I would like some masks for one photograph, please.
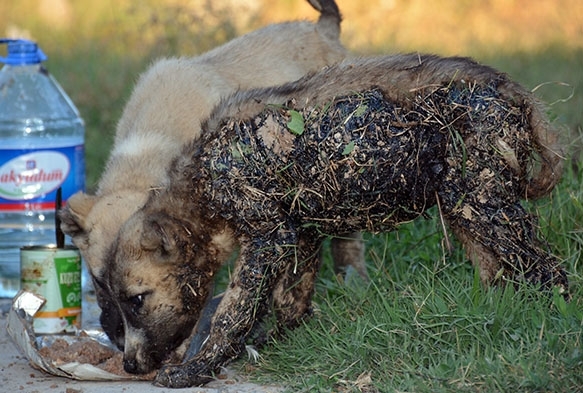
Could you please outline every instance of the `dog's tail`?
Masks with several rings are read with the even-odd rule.
[[[535,199],[549,194],[553,188],[559,181],[561,177],[565,160],[565,155],[564,146],[560,139],[558,130],[552,125],[546,113],[546,107],[541,101],[536,98],[534,94],[515,82],[508,81],[500,90],[507,93],[516,100],[520,100],[522,104],[529,121],[531,132],[534,150],[538,156],[538,162],[529,180],[525,185],[524,194],[527,198]]]
[[[342,16],[336,3],[334,0],[308,0],[311,6],[321,13],[317,25],[318,30],[326,37],[332,40],[338,40],[340,36],[340,25],[342,20]]]
[[[527,197],[534,198],[540,197],[548,194],[559,181],[561,177],[565,160],[565,155],[564,146],[559,139],[559,134],[550,122],[545,112],[545,106],[537,100],[533,99],[530,106],[532,110],[530,114],[530,120],[536,145],[536,149],[540,156],[541,161],[539,170],[529,183],[526,189],[526,193]]]
[[[485,84],[495,82],[498,91],[502,98],[521,107],[530,130],[533,152],[529,157],[525,157],[523,163],[509,162],[510,166],[517,165],[523,167],[516,169],[526,175],[523,185],[522,194],[525,198],[534,199],[548,195],[561,178],[565,159],[564,148],[560,140],[558,131],[551,123],[546,113],[546,106],[536,97],[534,93],[511,79],[508,75],[490,67],[477,63],[470,59],[454,57],[448,58],[442,58],[435,56],[421,56],[419,62],[427,65],[425,75],[421,80],[426,84],[435,82],[434,78],[441,81],[456,80],[476,81]],[[406,58],[412,58],[409,54]]]

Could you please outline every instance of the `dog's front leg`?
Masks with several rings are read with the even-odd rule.
[[[287,265],[274,286],[273,297],[273,306],[277,319],[278,329],[292,329],[298,326],[306,315],[310,315],[312,311],[311,303],[316,279],[320,266],[319,250],[320,242],[320,237],[315,233],[304,234],[300,235],[299,242],[295,257],[295,263]]]
[[[209,336],[210,332],[212,318],[216,311],[220,302],[223,297],[222,293],[213,297],[209,300],[203,309],[191,337],[187,340],[185,342],[184,356],[182,361],[185,362],[194,357],[199,352]]]
[[[295,263],[295,252],[297,245],[297,236],[295,231],[280,226],[277,230],[273,231],[268,235],[241,241],[241,249],[236,264],[233,278],[222,299],[212,320],[209,337],[199,353],[183,364],[165,366],[159,372],[154,383],[158,385],[176,388],[202,385],[212,380],[221,367],[238,356],[244,350],[245,342],[256,323],[260,321],[266,312],[273,288],[287,265]]]
[[[259,326],[253,333],[253,344],[257,347],[262,347],[271,339],[279,337],[287,330],[297,328],[305,317],[312,316],[312,300],[316,278],[320,267],[320,252],[321,236],[317,233],[302,233],[299,238],[299,242],[295,252],[294,262],[286,265],[273,286],[272,295],[272,308],[277,321],[276,326]]]

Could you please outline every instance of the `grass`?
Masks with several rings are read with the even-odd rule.
[[[362,2],[338,1],[345,17],[343,38],[350,48],[358,52],[385,53],[416,50],[468,55],[504,71],[529,88],[551,104],[549,114],[561,126],[570,154],[564,179],[549,197],[530,205],[540,215],[540,227],[556,254],[562,257],[569,276],[573,299],[568,305],[557,296],[543,296],[531,288],[483,288],[459,247],[449,256],[442,249],[443,235],[435,218],[404,225],[396,232],[367,237],[370,284],[354,278],[345,282],[333,275],[330,258],[326,255],[314,300],[316,314],[285,338],[263,348],[258,365],[242,359],[236,364],[253,379],[286,385],[290,391],[317,392],[583,392],[583,353],[581,347],[583,328],[583,177],[580,167],[581,134],[583,130],[583,52],[577,11],[581,9],[576,0],[539,2],[551,8],[551,13],[523,1],[483,3],[439,1],[435,7],[420,6],[421,1],[403,2],[374,1],[363,10]],[[93,191],[110,150],[116,123],[137,77],[152,59],[162,55],[199,53],[243,32],[230,14],[207,0],[198,8],[185,10],[183,2],[168,2],[163,9],[153,0],[146,1],[133,8],[129,1],[73,2],[69,30],[32,12],[39,8],[33,0],[0,3],[0,29],[6,30],[10,24],[20,26],[38,38],[49,58],[47,67],[77,104],[86,122],[87,178],[88,191]],[[281,16],[269,17],[263,9],[257,16],[258,24],[291,19],[289,10],[300,0],[282,1]],[[506,11],[494,26],[481,12],[491,5],[500,8],[506,5],[523,11],[515,14]],[[473,28],[470,17],[486,26],[477,35]],[[536,35],[542,25],[549,35],[544,39]],[[314,19],[314,12],[304,4],[308,18]],[[558,25],[544,25],[545,20],[554,20]],[[524,18],[508,23],[508,16]],[[379,4],[396,6],[390,9],[381,9]],[[208,8],[210,16],[198,12]]]
[[[424,223],[408,225],[398,233],[380,236],[370,240],[374,267],[370,269],[372,279],[369,284],[356,281],[345,283],[329,278],[321,278],[315,300],[317,311],[315,316],[283,339],[264,349],[258,367],[252,375],[260,380],[278,381],[293,391],[365,391],[466,392],[520,391],[573,392],[583,386],[583,354],[580,349],[582,334],[582,321],[580,279],[571,282],[575,286],[574,301],[568,304],[559,296],[548,297],[530,288],[482,288],[477,276],[460,252],[443,259],[434,259],[441,253],[440,238],[435,220]],[[357,383],[364,374],[370,376],[370,381],[365,388]],[[424,234],[428,234],[422,242],[417,242]]]

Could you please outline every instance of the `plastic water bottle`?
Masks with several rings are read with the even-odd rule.
[[[40,63],[48,59],[36,43],[24,40],[0,39],[0,45],[7,45],[6,57],[0,57],[0,62],[5,64],[0,71],[0,297],[13,297],[20,288],[20,262],[19,251],[22,246],[55,244],[55,210],[56,190],[61,187],[63,200],[85,187],[84,124],[77,109],[58,83]]]

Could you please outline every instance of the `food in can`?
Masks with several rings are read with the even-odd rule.
[[[81,327],[81,300],[82,296],[81,275],[81,257],[77,248],[70,246],[59,248],[55,246],[30,246],[21,248],[21,280],[22,288],[45,298],[47,303],[34,315],[33,328],[36,334],[47,334],[70,333]]]

